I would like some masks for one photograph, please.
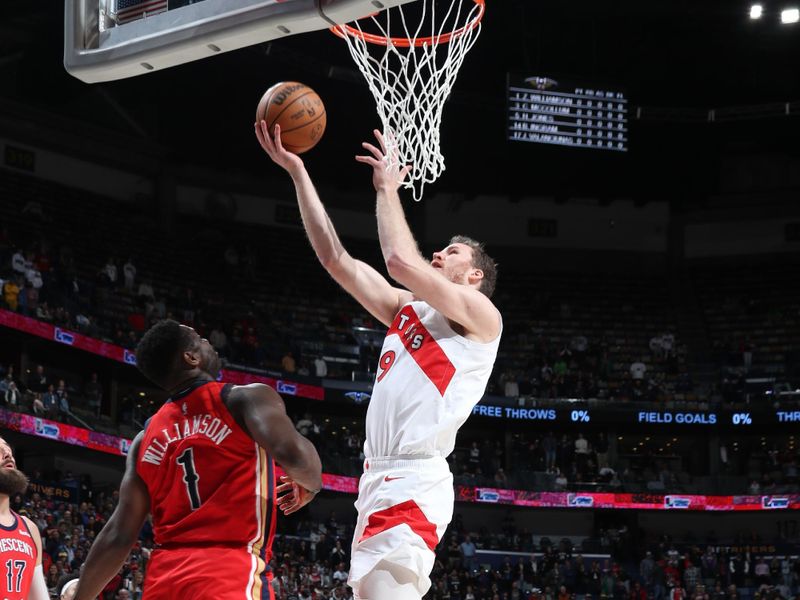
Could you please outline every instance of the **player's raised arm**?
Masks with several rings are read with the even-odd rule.
[[[138,536],[150,509],[150,498],[145,484],[136,472],[136,464],[143,431],[133,441],[127,457],[125,473],[120,487],[119,502],[108,522],[98,535],[90,550],[83,568],[74,600],[95,600],[109,581],[119,572]]]
[[[284,402],[278,393],[270,387],[262,384],[252,384],[245,386],[238,386],[233,388],[227,398],[226,404],[234,417],[256,443],[266,450],[297,484],[314,493],[318,492],[322,487],[321,462],[317,451],[311,442],[299,433],[286,413]]]
[[[489,298],[494,285],[484,286],[485,270],[496,268],[491,260],[482,269],[479,261],[473,261],[480,245],[469,240],[455,241],[442,251],[435,254],[431,264],[423,258],[406,220],[397,190],[408,172],[409,167],[386,167],[386,148],[381,133],[376,130],[375,134],[381,148],[368,143],[362,144],[369,154],[355,158],[373,168],[373,181],[377,194],[376,210],[380,243],[384,259],[390,276],[409,290],[417,297],[425,301],[452,321],[463,327],[465,334],[485,343],[494,339],[500,334],[501,323],[499,313]]]
[[[312,246],[321,264],[335,280],[378,320],[389,326],[401,305],[411,298],[405,291],[392,287],[382,275],[365,263],[350,256],[343,246],[306,170],[300,157],[286,150],[281,146],[279,125],[275,127],[274,136],[270,136],[266,122],[262,121],[256,124],[255,130],[260,144],[273,161],[289,173],[294,183],[303,224]]]

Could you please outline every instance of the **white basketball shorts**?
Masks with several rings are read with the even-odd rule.
[[[392,569],[404,569],[416,576],[418,590],[421,598],[431,586],[429,575],[435,563],[435,549],[452,518],[454,502],[453,478],[446,460],[442,457],[367,459],[359,484],[359,493],[355,504],[358,516],[352,547],[350,572],[348,582],[358,598],[358,583],[380,563],[391,565]]]

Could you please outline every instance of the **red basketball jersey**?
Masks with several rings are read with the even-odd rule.
[[[154,555],[153,569],[164,586],[171,584],[168,572],[179,554],[194,553],[196,560],[186,562],[181,559],[181,577],[187,580],[186,586],[196,585],[203,577],[220,578],[219,568],[225,569],[225,576],[245,587],[230,597],[245,598],[260,598],[267,594],[271,575],[268,571],[275,524],[273,459],[234,421],[223,400],[232,385],[215,382],[196,382],[169,399],[149,421],[138,451],[137,471],[149,490],[155,540],[159,548]],[[203,558],[211,560],[217,550],[235,554],[238,558],[211,570]],[[145,597],[176,597],[176,589],[154,590],[149,575],[145,583]],[[194,576],[193,570],[197,571],[195,581],[187,581]]]
[[[23,518],[15,513],[11,513],[15,516],[15,523],[8,527],[0,525],[0,572],[3,576],[0,582],[0,597],[9,600],[27,600],[33,577],[37,559],[37,550],[31,533]]]

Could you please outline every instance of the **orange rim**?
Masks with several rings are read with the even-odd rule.
[[[347,24],[343,24],[329,28],[334,34],[342,38],[348,35],[355,38],[360,38],[367,42],[377,45],[385,46],[408,47],[449,43],[452,39],[457,38],[476,28],[481,21],[485,12],[485,0],[472,0],[478,7],[477,15],[468,23],[456,30],[436,36],[412,39],[405,37],[387,37],[364,32]]]

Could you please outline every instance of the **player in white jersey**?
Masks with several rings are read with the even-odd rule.
[[[364,142],[368,155],[355,158],[373,168],[379,240],[389,275],[406,289],[394,287],[372,267],[351,257],[343,247],[300,158],[281,147],[279,126],[272,135],[263,121],[255,124],[258,140],[271,159],[289,173],[294,182],[303,223],[317,257],[334,279],[376,318],[389,327],[379,361],[375,383],[367,414],[364,473],[360,480],[356,507],[359,514],[353,541],[349,581],[358,600],[419,600],[429,589],[435,549],[451,519],[454,499],[452,475],[445,459],[454,449],[456,433],[482,396],[493,368],[502,329],[502,319],[490,299],[496,281],[496,265],[476,241],[458,235],[429,261],[422,258],[406,220],[397,191],[409,168],[386,168],[384,141],[379,131],[374,131],[380,147]]]

